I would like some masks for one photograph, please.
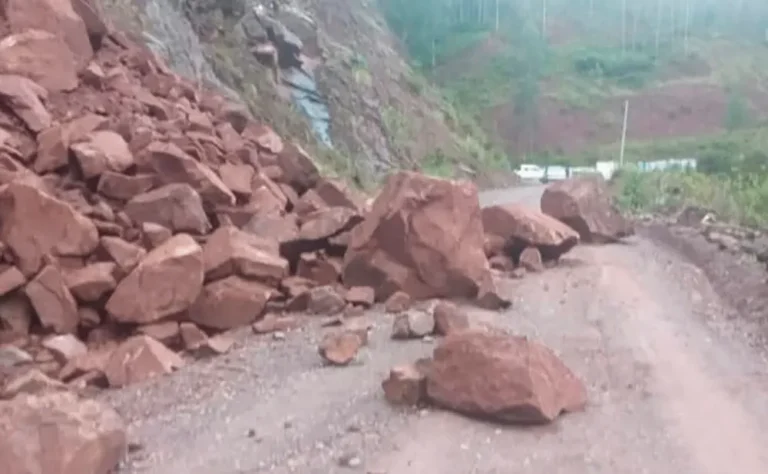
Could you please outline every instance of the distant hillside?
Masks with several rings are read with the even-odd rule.
[[[622,3],[615,0],[433,0],[418,7],[406,8],[401,0],[380,0],[392,27],[406,45],[414,58],[460,110],[470,112],[513,161],[571,161],[588,162],[617,156],[625,101],[629,99],[628,156],[655,158],[725,151],[750,153],[766,148],[768,135],[762,128],[768,118],[768,47],[766,40],[768,1],[742,0],[732,3],[703,0],[649,0]]]

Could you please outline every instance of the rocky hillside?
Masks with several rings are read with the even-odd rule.
[[[480,129],[471,129],[410,65],[373,1],[347,2],[342,0],[278,2],[280,8],[275,12],[269,2],[190,0],[182,2],[159,0],[130,3],[119,0],[106,0],[110,16],[168,61],[177,72],[200,82],[213,83],[241,99],[257,117],[268,118],[277,132],[295,137],[326,166],[362,185],[378,180],[388,171],[397,168],[425,169],[435,174],[446,175],[503,165],[503,157],[491,151]]]

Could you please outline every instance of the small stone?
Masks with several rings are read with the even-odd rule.
[[[354,360],[363,344],[363,341],[357,333],[349,331],[341,331],[326,334],[323,338],[317,351],[325,361],[333,365],[347,365]]]
[[[403,339],[420,338],[432,334],[435,328],[435,324],[434,317],[430,314],[424,311],[418,310],[410,310],[397,315],[393,323],[392,336],[393,339]]]
[[[273,339],[275,340],[282,341],[286,339],[286,334],[282,331],[277,331],[273,333]]]
[[[411,297],[406,293],[402,291],[398,291],[390,296],[385,303],[385,310],[390,313],[399,313],[405,311],[410,307],[411,303]]]

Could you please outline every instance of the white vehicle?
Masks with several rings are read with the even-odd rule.
[[[526,180],[534,180],[539,181],[545,178],[546,172],[545,168],[537,165],[531,164],[521,164],[519,168],[515,172],[521,179]]]

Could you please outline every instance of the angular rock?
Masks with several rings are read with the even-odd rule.
[[[198,234],[205,234],[211,229],[211,225],[204,211],[201,197],[190,185],[183,183],[175,183],[166,185],[143,194],[134,197],[127,203],[124,210],[131,220],[139,224],[152,223],[160,225],[169,229],[173,232],[188,232]]]
[[[433,308],[433,314],[435,325],[435,331],[436,335],[447,336],[470,328],[468,315],[456,305],[450,302],[445,301],[441,301]]]
[[[240,165],[225,163],[218,169],[223,183],[236,195],[244,199],[250,198],[253,192],[251,185],[254,175],[254,170],[252,166],[248,165]]]
[[[77,161],[85,179],[96,177],[107,171],[122,172],[135,164],[133,155],[124,139],[117,133],[110,131],[96,131],[88,135],[84,141],[72,145],[71,149]]]
[[[117,282],[115,278],[116,264],[112,262],[101,262],[89,265],[82,268],[68,271],[64,276],[69,291],[80,301],[88,303],[93,303],[98,301],[104,296],[115,289]]]
[[[338,366],[342,366],[347,365],[354,360],[363,344],[362,340],[356,332],[346,331],[339,331],[326,334],[321,341],[317,351],[320,355],[327,363]]]
[[[313,189],[316,194],[323,200],[328,207],[345,207],[360,213],[362,207],[360,203],[361,199],[354,195],[352,191],[342,182],[324,178],[321,178]]]
[[[404,339],[421,338],[432,334],[435,330],[435,320],[433,315],[427,312],[415,309],[411,309],[403,313],[396,315],[393,324],[392,335],[392,339]]]
[[[208,338],[207,334],[196,325],[194,323],[184,322],[179,325],[179,330],[182,342],[186,350],[196,350],[206,342]]]
[[[63,364],[75,358],[86,354],[88,350],[85,344],[72,334],[59,335],[51,336],[43,340],[42,346],[51,351],[56,359]]]
[[[543,212],[563,222],[578,232],[583,242],[598,243],[614,242],[635,233],[632,225],[620,212],[614,204],[606,180],[600,175],[573,178],[548,185],[541,198],[541,208]]]
[[[491,238],[499,239],[504,250],[516,259],[524,248],[531,246],[540,249],[542,256],[547,260],[552,260],[569,251],[576,246],[579,240],[579,235],[571,228],[554,218],[535,209],[519,204],[508,204],[487,207],[482,209],[483,224],[486,235]]]
[[[106,474],[114,471],[127,451],[127,437],[125,423],[113,409],[97,401],[79,398],[76,394],[62,391],[55,391],[32,395],[20,395],[8,401],[0,401],[0,451],[3,455],[3,472],[9,474],[50,473],[73,473]]]
[[[374,301],[375,293],[374,289],[370,287],[353,287],[348,289],[345,298],[348,303],[365,307],[367,308],[373,305]]]
[[[15,266],[4,266],[0,271],[0,296],[3,296],[21,287],[26,283],[26,279],[19,269]]]
[[[105,236],[100,238],[100,243],[101,247],[115,263],[122,274],[129,274],[140,262],[146,255],[146,250],[139,246],[125,241],[121,237]]]
[[[69,389],[62,383],[49,377],[37,369],[32,369],[21,373],[10,379],[0,391],[0,400],[10,400],[21,394],[32,395],[40,395],[52,392],[65,392]]]
[[[426,376],[414,365],[409,365],[394,366],[390,371],[389,377],[382,382],[382,387],[386,400],[390,403],[398,405],[403,405],[416,406],[426,400]]]
[[[101,8],[101,4],[96,0],[72,0],[72,6],[74,10],[82,19],[85,25],[88,36],[92,47],[94,51],[100,49],[103,39],[110,30],[104,19],[105,15]]]
[[[0,72],[7,74],[12,74],[26,77],[34,81],[49,92],[71,91],[78,87],[77,68],[73,54],[55,35],[49,32],[35,29],[31,29],[4,37],[0,43]]]
[[[302,323],[295,316],[278,316],[269,312],[262,320],[258,321],[252,325],[253,332],[256,334],[264,334],[276,332],[278,331],[283,332],[289,331],[300,327]]]
[[[28,283],[24,290],[34,309],[43,328],[60,334],[65,333],[73,333],[77,328],[79,319],[77,305],[66,285],[66,281],[58,269],[52,265],[48,265],[40,271],[36,277]]]
[[[303,218],[299,233],[300,238],[306,240],[316,240],[325,239],[351,229],[362,221],[362,217],[355,211],[346,207],[335,207],[318,210],[308,215]]]
[[[397,291],[390,296],[385,302],[385,310],[390,313],[399,313],[405,311],[410,307],[412,302],[409,294],[402,291]]]
[[[204,287],[197,300],[189,310],[189,320],[201,326],[216,329],[231,329],[252,323],[261,315],[265,308],[267,302],[276,291],[258,282],[245,280],[237,276],[231,276],[209,283]]]
[[[180,337],[180,324],[176,321],[172,321],[161,321],[146,325],[140,326],[137,331],[139,334],[143,334],[167,346],[174,345]]]
[[[486,418],[505,423],[547,423],[553,421],[564,411],[581,410],[586,404],[586,388],[551,350],[524,337],[477,331],[465,331],[445,338],[435,350],[433,361],[427,374],[427,393],[430,400],[443,407],[472,416]]]
[[[12,32],[17,33],[24,32],[31,29],[43,30],[56,35],[60,39],[56,42],[66,47],[75,58],[75,67],[79,69],[87,65],[93,55],[93,50],[85,23],[73,6],[71,1],[53,0],[7,0],[4,5],[4,13]]]
[[[319,171],[313,161],[306,152],[298,145],[294,143],[285,142],[282,150],[278,155],[278,165],[282,171],[284,181],[289,184],[300,193],[315,186],[320,176]]]
[[[213,170],[200,163],[173,144],[167,144],[159,142],[154,142],[148,146],[146,150],[149,154],[149,162],[159,176],[167,183],[174,183],[179,182],[188,184],[198,192],[205,202],[215,205],[234,205],[236,200],[233,194],[220,179]]]
[[[28,333],[31,325],[35,317],[34,311],[27,297],[23,296],[17,292],[0,298],[0,330],[7,331],[20,335],[24,335]]]
[[[159,375],[170,373],[184,365],[183,360],[175,353],[159,342],[145,335],[137,335],[123,342],[111,355],[104,369],[110,386],[115,387],[122,387],[147,380]]]
[[[19,117],[32,132],[39,132],[49,127],[52,122],[52,117],[41,100],[47,98],[47,93],[45,89],[35,82],[19,75],[0,75],[0,101],[4,104]]]
[[[141,229],[143,244],[146,248],[153,249],[161,245],[172,237],[172,232],[164,226],[150,222],[141,223]]]
[[[332,315],[340,312],[346,307],[346,302],[342,296],[341,297],[332,286],[322,286],[314,288],[309,291],[308,308],[309,312],[318,315]]]
[[[537,247],[526,247],[521,253],[519,257],[519,264],[529,272],[539,272],[544,270],[543,256]]]
[[[8,245],[16,257],[19,269],[26,275],[34,274],[42,265],[44,255],[49,254],[64,257],[79,257],[88,255],[98,246],[98,231],[91,221],[68,205],[33,187],[25,184],[12,183],[0,191],[0,240]]]
[[[303,253],[300,257],[297,266],[296,275],[315,282],[319,285],[330,285],[338,282],[340,278],[342,266],[336,259],[330,258],[323,254],[311,253]]]
[[[193,304],[201,290],[204,274],[203,252],[199,245],[187,234],[178,234],[150,252],[132,272],[118,284],[117,288],[107,302],[105,309],[116,322],[147,324],[185,310]]]
[[[282,279],[288,275],[289,267],[288,261],[279,256],[276,242],[267,241],[241,231],[234,227],[227,226],[218,228],[208,239],[203,250],[206,280],[214,280],[233,275],[237,275],[251,279],[255,279],[272,286],[277,287]]]
[[[156,179],[153,175],[145,174],[139,174],[134,176],[130,176],[111,171],[104,171],[100,177],[97,188],[98,193],[109,198],[117,200],[126,201],[149,191],[154,187]]]
[[[353,229],[344,259],[343,282],[348,286],[369,286],[377,289],[377,300],[385,299],[399,289],[418,299],[438,297],[476,297],[481,287],[491,280],[489,264],[483,252],[484,234],[476,187],[468,182],[457,182],[427,177],[413,172],[400,172],[389,177],[363,222]]]
[[[13,345],[0,345],[0,368],[7,368],[32,363],[34,360],[30,354]]]

